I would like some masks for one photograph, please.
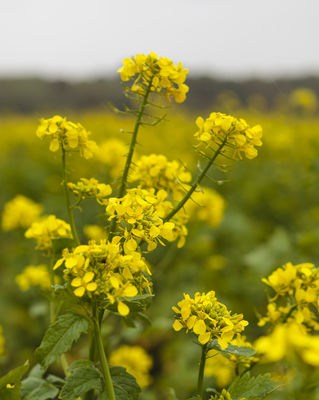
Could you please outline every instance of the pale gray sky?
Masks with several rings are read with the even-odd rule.
[[[100,76],[115,72],[124,57],[152,51],[180,62],[193,73],[203,72],[231,77],[254,76],[300,75],[304,73],[319,73],[319,0],[0,0],[0,75],[38,75],[56,78],[82,78]]]

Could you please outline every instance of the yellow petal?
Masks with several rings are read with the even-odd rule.
[[[119,302],[118,305],[117,309],[118,309],[119,314],[123,316],[127,316],[128,315],[130,311],[129,307],[125,304],[121,302]]]
[[[82,286],[78,288],[74,291],[74,293],[77,297],[81,297],[83,296],[85,292],[85,288]]]
[[[82,279],[78,277],[76,278],[74,278],[71,283],[71,286],[76,287],[80,287],[82,284]]]
[[[203,335],[206,331],[206,326],[204,321],[202,320],[197,320],[194,325],[193,328],[194,333],[199,335]]]
[[[96,290],[97,288],[97,284],[94,282],[92,282],[88,284],[86,288],[88,291],[92,292]]]
[[[55,152],[58,150],[60,145],[59,146],[59,142],[58,139],[53,139],[50,144],[50,148],[49,146],[50,151]]]
[[[173,329],[176,331],[180,331],[183,327],[183,326],[180,322],[179,320],[175,320],[173,324]]]

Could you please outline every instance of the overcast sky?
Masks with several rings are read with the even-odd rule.
[[[123,58],[139,53],[148,53],[152,51],[180,62],[193,73],[216,74],[229,77],[299,75],[310,73],[319,74],[319,0],[131,0],[0,0],[0,43],[1,47],[0,75],[38,75],[56,78],[82,78],[103,76],[115,72],[120,65]]]

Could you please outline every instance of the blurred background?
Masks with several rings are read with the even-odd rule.
[[[182,398],[191,394],[195,384],[199,350],[189,335],[172,333],[173,314],[171,307],[187,292],[215,290],[219,299],[235,312],[243,313],[250,324],[247,330],[247,339],[252,341],[264,332],[257,324],[259,314],[265,313],[267,298],[261,279],[286,262],[319,262],[319,211],[318,196],[319,174],[319,53],[317,49],[319,3],[315,0],[300,1],[210,0],[114,1],[92,0],[12,1],[0,3],[0,35],[1,51],[0,74],[0,207],[2,213],[6,203],[21,194],[43,205],[45,215],[55,213],[59,218],[67,219],[61,189],[61,162],[35,134],[39,118],[60,114],[79,122],[92,132],[92,138],[104,149],[95,160],[84,162],[74,156],[69,167],[73,179],[92,176],[110,184],[122,166],[116,164],[126,152],[129,137],[119,130],[131,128],[133,120],[112,113],[109,103],[119,107],[126,101],[117,71],[125,57],[153,52],[180,62],[190,71],[186,84],[191,88],[184,104],[169,107],[167,120],[154,129],[142,129],[137,154],[163,153],[170,159],[178,159],[196,175],[198,158],[193,148],[196,116],[200,115],[206,118],[211,111],[218,111],[245,118],[250,124],[260,123],[264,131],[264,144],[255,160],[239,162],[226,172],[215,169],[203,184],[213,189],[224,199],[225,209],[211,212],[221,213],[222,218],[190,223],[187,244],[180,250],[174,244],[158,250],[149,258],[154,274],[155,299],[148,312],[154,324],[150,327],[139,325],[120,336],[116,330],[110,328],[110,352],[123,344],[140,345],[152,356],[151,384],[144,395],[146,399],[167,399],[169,386]],[[3,226],[0,244],[0,318],[4,339],[0,368],[1,373],[27,359],[35,364],[34,354],[48,322],[48,303],[39,286],[22,292],[15,278],[29,265],[47,264],[47,260],[34,251],[34,243],[24,238],[24,230],[19,226],[10,230]],[[78,226],[84,229],[86,225],[103,224],[103,218],[95,218],[103,210],[90,203],[77,216]],[[212,374],[207,379],[216,388],[228,381]],[[76,353],[69,357],[87,357],[80,344]],[[273,399],[289,399],[287,393],[273,394]],[[82,240],[89,238],[83,232]]]

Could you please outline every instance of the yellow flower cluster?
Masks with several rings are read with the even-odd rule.
[[[213,227],[217,226],[221,221],[223,217],[224,213],[225,206],[225,202],[222,196],[218,194],[215,190],[208,188],[204,188],[200,191],[194,192],[191,197],[191,200],[187,202],[185,206],[185,210],[191,217],[191,219],[196,220],[202,221]]]
[[[177,66],[168,58],[159,57],[155,53],[151,53],[148,55],[139,54],[131,58],[125,58],[123,61],[123,65],[118,71],[121,75],[122,81],[127,81],[134,77],[135,79],[133,84],[130,90],[139,94],[144,95],[149,82],[152,81],[151,91],[156,92],[161,92],[163,89],[165,94],[169,99],[172,95],[177,103],[182,103],[186,98],[186,94],[189,90],[188,86],[184,84],[188,70],[183,68],[182,64],[179,62]]]
[[[262,281],[272,288],[276,295],[269,301],[267,315],[258,322],[261,327],[267,323],[276,324],[282,322],[292,321],[303,325],[309,330],[319,330],[319,321],[318,317],[319,309],[319,269],[310,263],[306,263],[295,265],[288,263],[282,267],[277,269],[267,278],[263,278]]]
[[[89,198],[95,198],[99,204],[104,205],[105,203],[105,198],[109,196],[112,192],[112,189],[110,185],[99,183],[99,181],[94,178],[87,179],[82,177],[77,183],[68,183],[68,187],[74,194],[82,199]]]
[[[185,191],[185,186],[191,181],[192,177],[191,173],[186,170],[178,161],[168,161],[164,155],[151,154],[147,156],[143,156],[135,162],[135,167],[131,174],[130,179],[133,183],[137,181],[142,188],[154,188],[157,190],[163,189],[173,193],[176,197],[177,196]]]
[[[20,227],[23,228],[28,228],[34,221],[38,219],[42,212],[43,208],[40,204],[36,203],[32,200],[22,195],[18,195],[4,205],[4,209],[2,215],[2,230],[7,231],[12,230]]]
[[[150,293],[150,283],[147,277],[150,273],[146,263],[139,253],[133,251],[128,255],[122,255],[119,242],[121,238],[115,237],[111,243],[104,241],[97,243],[92,241],[87,245],[81,245],[77,247],[71,252],[67,249],[64,250],[61,258],[55,263],[54,271],[64,263],[64,277],[73,289],[75,296],[79,297],[95,295],[97,300],[105,301],[105,296],[111,304],[117,303],[117,309],[120,314],[124,316],[129,315],[130,309],[122,300],[127,300],[140,294]]]
[[[127,372],[135,377],[138,384],[143,389],[150,385],[152,379],[150,375],[150,370],[152,366],[153,362],[150,356],[142,347],[138,346],[132,346],[124,345],[113,351],[110,355],[110,364],[113,366],[120,366],[126,368]]]
[[[117,178],[124,169],[125,161],[128,151],[127,145],[123,142],[115,138],[111,138],[102,142],[98,147],[95,156],[99,161],[109,167],[109,173],[112,178]]]
[[[5,344],[5,340],[3,334],[3,329],[1,325],[0,326],[0,357],[4,355],[5,351],[4,344]]]
[[[179,331],[185,327],[186,332],[191,331],[197,335],[199,343],[203,345],[212,340],[217,339],[219,344],[222,349],[226,349],[228,345],[238,333],[243,331],[248,322],[243,319],[243,314],[232,314],[225,305],[217,301],[214,290],[207,293],[195,293],[194,299],[187,294],[184,294],[184,299],[178,303],[178,307],[174,306],[172,309],[178,315],[173,325],[174,330]]]
[[[44,217],[33,223],[30,227],[25,233],[25,238],[31,238],[36,239],[37,243],[37,249],[42,250],[47,250],[51,249],[52,245],[52,239],[54,238],[67,237],[72,238],[71,229],[69,224],[53,215],[49,215]]]
[[[33,286],[38,286],[42,289],[47,290],[51,288],[51,282],[49,273],[48,269],[46,265],[40,264],[42,265],[34,266],[32,265],[25,268],[21,274],[17,275],[15,279],[17,283],[21,290],[25,291],[29,290]]]
[[[232,157],[235,159],[242,159],[242,152],[248,160],[254,158],[259,154],[255,146],[262,146],[262,130],[261,126],[257,125],[250,127],[244,119],[238,119],[230,115],[214,112],[205,120],[201,117],[196,118],[196,124],[199,129],[194,136],[202,143],[208,146],[225,143],[225,145],[232,149]]]
[[[254,345],[257,351],[261,354],[263,354],[263,360],[266,362],[276,362],[281,360],[284,358],[291,359],[297,356],[304,362],[312,366],[319,367],[319,336],[313,336],[307,333],[306,329],[301,325],[295,322],[290,322],[285,324],[278,324],[270,335],[258,338]]]
[[[75,123],[67,120],[66,118],[57,115],[48,119],[41,119],[40,124],[36,132],[37,136],[41,139],[48,136],[51,140],[50,145],[50,150],[53,152],[58,151],[61,146],[67,151],[71,151],[78,149],[82,157],[88,159],[92,157],[97,147],[96,143],[88,138],[90,134],[80,123]]]
[[[205,366],[205,375],[215,377],[218,387],[224,387],[229,385],[236,375],[236,371],[240,370],[241,367],[246,370],[250,367],[253,361],[257,361],[257,357],[248,357],[230,354],[224,354],[216,350],[212,349],[207,352],[207,358]],[[237,337],[230,342],[230,344],[235,346],[242,347],[252,347],[251,343],[246,341],[246,337],[238,335]]]
[[[211,396],[210,399],[211,400],[232,400],[232,398],[229,392],[225,389],[223,389],[221,393],[216,395]],[[243,398],[241,398],[241,400],[246,400]]]
[[[128,254],[137,249],[138,241],[145,240],[148,245],[148,251],[154,250],[157,246],[158,242],[164,245],[162,239],[173,241],[180,237],[182,241],[185,234],[182,224],[176,224],[173,222],[162,222],[165,216],[172,207],[170,202],[166,201],[167,195],[167,191],[159,190],[156,194],[154,189],[146,189],[136,188],[134,189],[129,189],[124,197],[120,198],[110,198],[106,208],[106,212],[110,220],[116,219],[118,224],[125,225],[123,234],[124,240],[124,251]]]

